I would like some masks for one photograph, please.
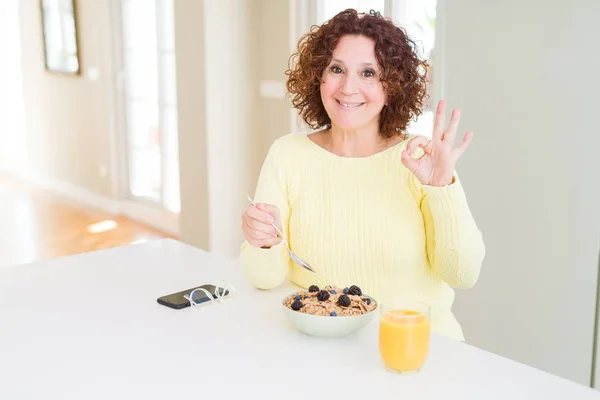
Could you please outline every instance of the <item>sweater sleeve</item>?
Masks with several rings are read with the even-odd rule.
[[[425,224],[427,253],[430,264],[435,274],[441,279],[454,288],[465,289],[473,287],[478,280],[482,263],[485,255],[485,248],[481,232],[478,228],[468,206],[466,196],[460,181],[455,173],[453,181],[450,185],[438,187],[423,185],[415,178],[416,184],[420,187],[421,201],[420,205]]]
[[[254,286],[260,289],[270,289],[277,286],[288,278],[290,266],[290,259],[283,241],[276,246],[266,249],[255,247],[244,241],[241,246],[241,252],[240,256],[244,275]],[[286,181],[275,143],[269,150],[260,172],[254,199],[255,203],[264,203],[275,205],[280,211],[283,230],[285,235],[289,238],[289,223],[290,211]]]

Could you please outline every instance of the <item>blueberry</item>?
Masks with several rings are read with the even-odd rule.
[[[352,285],[349,289],[349,294],[353,295],[360,296],[362,295],[362,291],[361,291],[360,287],[356,286],[357,285]]]
[[[314,285],[311,285],[308,290],[308,291],[312,293],[314,292],[318,292],[320,290],[318,286]]]
[[[349,290],[347,287],[343,289],[343,293],[346,294],[350,293],[349,292]]]
[[[364,300],[367,305],[370,305],[371,301],[369,298],[365,298]]]
[[[317,299],[322,302],[328,300],[330,296],[329,292],[326,291],[326,290],[322,290],[317,293]]]
[[[337,304],[343,307],[347,307],[351,305],[351,301],[349,297],[348,296],[344,294],[345,295],[341,295],[338,299]]]
[[[301,300],[302,298],[302,296],[300,295],[296,295],[295,298],[295,300]]]
[[[332,312],[331,311],[330,316],[337,316],[337,314],[334,310],[334,312]]]
[[[336,294],[336,291],[335,290],[331,290],[330,293],[332,294]]]
[[[295,300],[291,305],[291,307],[294,311],[298,311],[303,307],[303,303],[299,300]]]

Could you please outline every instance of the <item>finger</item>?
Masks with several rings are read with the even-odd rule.
[[[247,240],[249,244],[255,247],[272,247],[277,245],[281,243],[281,239],[277,238],[272,238],[270,239],[263,240],[247,239]]]
[[[258,243],[258,242],[262,243],[275,240],[275,239],[279,240],[279,238],[275,236],[272,236],[266,235],[261,232],[253,231],[254,232],[249,232],[246,236],[249,240],[250,241]]]
[[[468,131],[464,136],[460,145],[455,149],[453,151],[454,160],[456,160],[460,158],[464,153],[468,147],[472,139],[473,133],[472,131]]]
[[[425,148],[430,142],[430,139],[427,138],[423,136],[417,136],[409,140],[406,146],[406,150],[410,156],[411,155],[412,155],[417,147]]]
[[[276,245],[281,242],[281,239],[275,236],[264,235],[266,234],[254,230],[247,224],[243,224],[242,228],[244,235],[246,239],[252,246],[259,247],[267,246],[268,247]]]
[[[264,241],[261,242],[260,247],[271,247],[276,246],[282,242],[283,241],[279,238],[271,238],[273,239],[268,239]]]
[[[242,229],[246,237],[254,241],[261,241],[277,238],[277,234],[271,226],[271,232],[266,232],[257,229],[251,224],[244,220],[243,224]]]
[[[445,116],[446,100],[440,100],[437,107],[435,119],[434,123],[432,139],[437,140],[442,140],[445,128]]]
[[[262,222],[266,224],[270,224],[275,222],[275,218],[271,214],[256,207],[252,206],[250,206],[247,210],[247,215],[251,218],[260,222]]]
[[[270,235],[278,235],[272,224],[262,221],[256,219],[252,217],[248,214],[250,210],[242,214],[242,221],[254,230],[260,231]]]
[[[251,230],[263,233],[265,235],[272,237],[278,236],[277,232],[271,224],[266,224],[251,218],[248,218],[244,220],[245,223]]]
[[[417,168],[420,159],[416,159],[411,156],[407,150],[406,150],[402,152],[401,159],[404,165],[411,171],[415,171]]]
[[[267,213],[276,219],[280,214],[278,207],[270,204],[262,203],[258,203],[257,205],[258,209],[262,211]]]
[[[459,122],[461,113],[460,109],[454,109],[451,115],[451,118],[448,127],[447,131],[443,134],[443,140],[452,148],[454,141],[458,127]]]
[[[267,213],[273,218],[273,222],[272,223],[276,225],[280,231],[281,229],[282,231],[281,215],[278,207],[274,205],[263,203],[258,203],[257,206],[260,210]]]

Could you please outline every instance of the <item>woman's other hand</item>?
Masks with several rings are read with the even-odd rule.
[[[454,109],[452,113],[450,122],[447,129],[444,129],[445,110],[446,102],[442,99],[438,104],[433,131],[432,140],[422,136],[415,137],[408,142],[406,149],[402,154],[402,162],[419,180],[423,185],[438,186],[444,186],[452,183],[456,162],[460,158],[467,148],[472,138],[473,132],[469,131],[465,134],[459,147],[454,148],[454,142],[460,118],[460,109]],[[413,158],[411,155],[417,147],[423,148],[424,154],[419,158]]]
[[[279,209],[273,205],[262,203],[257,203],[256,206],[250,205],[242,215],[242,230],[246,239],[250,245],[263,248],[268,248],[279,244],[282,239],[271,224],[275,224],[278,229],[282,231],[282,227],[280,213]]]

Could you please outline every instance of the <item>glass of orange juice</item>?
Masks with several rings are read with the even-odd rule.
[[[428,357],[430,344],[430,307],[426,304],[419,302],[407,300],[396,300],[388,304],[379,305],[381,314],[379,333],[379,347],[381,356],[387,369],[399,373],[414,373],[420,370]]]

